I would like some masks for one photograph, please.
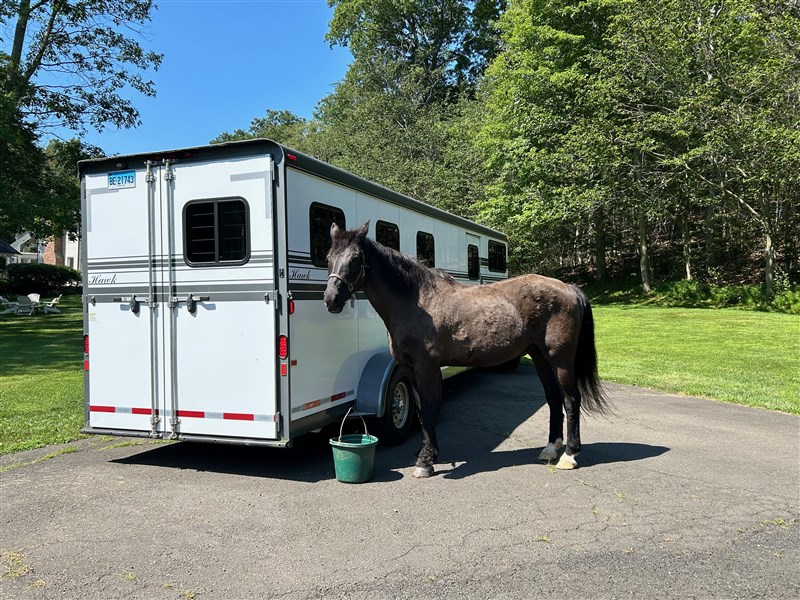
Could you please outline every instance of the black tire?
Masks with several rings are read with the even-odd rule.
[[[375,419],[374,428],[380,444],[392,446],[404,442],[409,436],[414,425],[415,409],[415,404],[413,392],[412,373],[407,367],[397,365],[390,379],[385,393],[384,402],[385,409],[382,417]]]

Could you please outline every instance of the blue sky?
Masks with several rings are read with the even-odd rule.
[[[344,76],[351,57],[347,49],[329,46],[324,38],[332,12],[324,0],[159,0],[144,47],[165,54],[160,70],[148,75],[156,83],[157,97],[130,96],[139,110],[142,124],[135,129],[121,130],[109,128],[100,134],[90,129],[85,137],[86,141],[102,148],[106,154],[125,154],[203,145],[224,131],[247,128],[253,118],[264,115],[267,109],[289,110],[302,117],[310,118],[318,101],[333,90],[333,86]]]

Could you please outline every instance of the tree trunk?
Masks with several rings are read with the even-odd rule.
[[[688,281],[692,281],[693,279],[691,264],[691,257],[690,240],[688,219],[685,211],[680,217],[679,220],[681,232],[682,247],[685,271],[686,279]]]
[[[643,208],[639,208],[637,212],[639,242],[640,262],[640,266],[643,289],[643,294],[647,295],[652,291],[651,287],[650,270],[650,262],[647,238],[647,222],[645,212]]]
[[[715,229],[715,207],[710,205],[706,207],[705,216],[703,223],[703,232],[705,249],[706,263],[706,268],[712,268],[717,266],[717,259]]]
[[[594,254],[596,269],[596,280],[600,283],[607,281],[606,254],[606,233],[604,219],[604,211],[601,206],[595,211],[594,218],[594,225],[595,235]]]
[[[775,251],[771,232],[767,232],[765,236],[765,249],[766,253],[765,270],[765,293],[768,298],[773,298],[775,290],[774,287],[775,265]]]

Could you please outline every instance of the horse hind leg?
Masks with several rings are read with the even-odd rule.
[[[581,450],[580,429],[580,411],[581,397],[574,374],[570,369],[558,368],[557,375],[560,386],[562,390],[567,423],[567,437],[566,450],[555,467],[565,470],[571,470],[577,467],[577,457]]]
[[[541,452],[538,459],[549,463],[557,459],[563,443],[563,396],[554,372],[549,363],[536,348],[529,350],[537,370],[538,375],[543,386],[550,415],[548,443]]]

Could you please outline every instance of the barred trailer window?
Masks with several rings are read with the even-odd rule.
[[[425,232],[418,231],[416,240],[417,252],[416,252],[418,261],[423,264],[429,267],[435,267],[435,241],[433,235]]]
[[[190,266],[233,264],[241,264],[249,259],[249,225],[248,204],[242,199],[215,199],[209,200],[190,201],[183,209],[184,258]]]
[[[480,263],[479,250],[477,246],[470,244],[467,249],[468,259],[467,263],[468,265],[468,277],[472,280],[478,280],[480,277]]]
[[[491,272],[498,272],[505,273],[507,269],[507,265],[506,248],[504,244],[489,240],[488,245],[488,267]]]
[[[400,238],[399,227],[395,224],[379,220],[376,224],[376,233],[375,238],[380,244],[398,251],[400,250]]]
[[[330,235],[331,225],[335,222],[339,228],[346,229],[345,215],[341,209],[334,207],[317,203],[313,203],[310,208],[310,224],[311,258],[312,264],[318,267],[327,267],[327,255],[332,244]]]

